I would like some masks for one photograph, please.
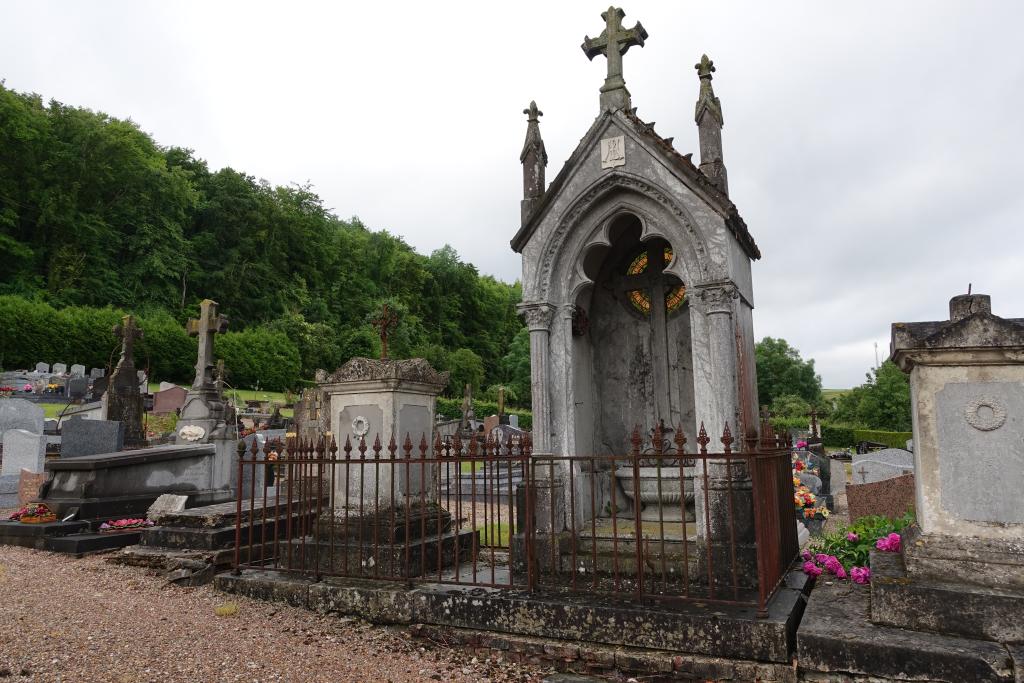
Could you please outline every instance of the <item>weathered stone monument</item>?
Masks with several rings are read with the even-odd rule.
[[[34,439],[43,441],[41,453],[45,454],[44,423],[44,409],[28,400],[8,398],[0,400],[0,443],[3,447],[3,460],[0,472],[0,507],[14,507],[18,502],[18,488],[22,469],[28,469],[33,472],[41,472],[43,464],[38,458],[39,443],[34,443]]]
[[[872,621],[895,626],[938,631],[1002,641],[1024,640],[1024,628],[1019,616],[1024,606],[1024,487],[1024,319],[1005,319],[992,314],[989,296],[967,294],[951,299],[949,321],[892,324],[892,359],[911,376],[916,510],[919,530],[905,537],[900,566],[891,567],[873,584]]]
[[[213,351],[215,334],[227,332],[228,321],[226,317],[218,314],[217,303],[211,300],[204,300],[201,304],[201,314],[199,319],[189,319],[187,329],[190,336],[197,336],[199,340],[195,378],[181,409],[177,430],[177,443],[208,443],[214,438],[227,436],[230,410],[217,383]]]
[[[524,196],[521,207],[521,226],[511,245],[522,257],[523,301],[519,307],[530,331],[534,454],[618,456],[627,452],[633,426],[642,425],[645,451],[650,448],[654,427],[660,425],[666,442],[681,428],[691,453],[701,424],[714,436],[713,451],[727,424],[737,438],[758,427],[752,315],[753,301],[751,262],[761,255],[729,194],[721,143],[722,107],[712,88],[713,63],[704,55],[696,66],[700,87],[695,113],[702,155],[699,168],[636,114],[623,78],[622,55],[632,46],[643,46],[648,33],[640,24],[624,29],[622,9],[608,8],[602,35],[584,40],[586,57],[607,56],[607,77],[600,91],[599,115],[550,186],[545,187],[546,152],[538,126],[541,113],[533,102],[527,110],[527,133],[522,155]],[[697,489],[698,520],[701,536],[717,546],[726,534],[725,465],[712,462],[707,490]],[[743,513],[736,517],[740,564],[746,573],[753,556],[753,525],[750,481],[742,465],[732,467],[731,494]],[[552,483],[551,504],[565,515],[558,481]],[[698,508],[710,506],[710,529]],[[544,483],[538,483],[537,500],[545,501]]]
[[[102,419],[120,422],[123,427],[123,442],[125,448],[137,448],[145,445],[146,441],[143,425],[143,399],[140,393],[133,353],[134,342],[142,337],[142,331],[136,324],[134,316],[128,314],[122,318],[122,323],[114,327],[114,333],[122,339],[120,358],[108,381],[107,389],[102,398]]]

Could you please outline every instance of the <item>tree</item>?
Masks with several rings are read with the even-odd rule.
[[[462,348],[452,352],[449,356],[449,366],[450,378],[448,388],[449,395],[456,396],[461,395],[466,384],[470,385],[474,393],[478,392],[483,381],[485,373],[482,358],[470,349]]]
[[[893,362],[887,361],[866,375],[866,382],[840,397],[833,415],[833,421],[864,428],[892,431],[908,431],[912,430],[909,379]]]
[[[786,340],[779,338],[766,337],[755,345],[755,351],[759,400],[762,405],[771,405],[777,397],[785,395],[797,396],[811,404],[818,404],[821,400],[821,377],[815,373],[813,358],[805,361],[801,357],[798,350],[790,346]]]

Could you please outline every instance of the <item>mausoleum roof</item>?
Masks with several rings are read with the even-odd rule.
[[[670,168],[693,189],[699,192],[709,204],[725,216],[727,226],[747,254],[752,259],[759,259],[761,254],[735,204],[691,162],[690,154],[682,155],[674,148],[671,138],[663,138],[654,131],[654,124],[645,122],[634,111],[604,111],[595,121],[546,190],[543,196],[511,241],[512,248],[517,252],[521,252],[555,198],[559,195],[572,172],[598,141],[598,137],[605,128],[605,122],[613,117],[626,126],[648,145],[650,150],[657,153]]]

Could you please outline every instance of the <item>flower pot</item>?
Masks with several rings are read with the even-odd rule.
[[[24,515],[18,520],[22,523],[29,524],[38,524],[56,522],[56,515],[51,514],[50,515],[34,516]]]

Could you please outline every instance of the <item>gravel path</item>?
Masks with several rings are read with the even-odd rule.
[[[481,660],[466,653],[412,640],[402,631],[369,625],[355,620],[319,616],[305,610],[215,592],[210,586],[189,589],[168,585],[158,576],[141,569],[107,564],[101,555],[80,559],[16,547],[0,546],[0,681],[34,682],[191,683],[242,681],[249,683],[291,682],[302,683],[357,681],[541,681],[540,671],[495,659]],[[214,611],[230,602],[238,606],[235,616],[217,616]]]

